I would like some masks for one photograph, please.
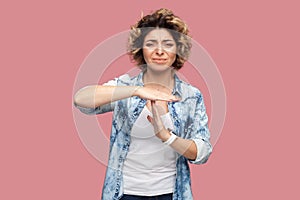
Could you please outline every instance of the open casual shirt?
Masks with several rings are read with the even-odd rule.
[[[168,102],[168,108],[174,124],[174,130],[171,131],[181,138],[193,140],[197,147],[197,156],[195,160],[189,160],[183,156],[178,154],[176,164],[176,179],[174,187],[173,200],[193,200],[192,195],[190,173],[188,162],[194,164],[201,164],[206,162],[212,151],[212,147],[209,140],[210,136],[209,130],[207,125],[208,119],[202,93],[198,89],[187,83],[179,79],[175,73],[175,84],[172,94],[180,97],[182,99],[177,102]],[[128,152],[130,144],[130,134],[134,123],[140,114],[146,104],[146,100],[133,95],[132,97],[120,100],[101,106],[94,108],[85,108],[75,105],[82,112],[86,114],[98,114],[113,111],[113,118],[110,139],[110,151],[107,170],[102,193],[102,200],[117,200],[121,198],[123,194],[123,183],[122,168]],[[103,85],[120,86],[143,86],[142,77],[143,79],[143,71],[134,77],[129,77],[128,73],[108,82]]]

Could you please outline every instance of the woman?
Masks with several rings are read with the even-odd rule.
[[[110,140],[110,152],[106,176],[103,188],[102,199],[107,200],[117,199],[126,200],[152,199],[169,200],[193,200],[190,182],[190,173],[188,163],[201,164],[206,162],[212,150],[209,140],[209,131],[207,125],[207,117],[202,94],[198,89],[180,80],[175,72],[181,68],[189,55],[191,43],[187,35],[188,31],[186,24],[169,10],[165,9],[160,9],[144,17],[131,27],[131,33],[129,39],[129,53],[142,70],[139,75],[132,77],[126,74],[121,76],[102,85],[89,86],[81,89],[75,95],[73,104],[85,114],[98,114],[113,111],[113,119]]]

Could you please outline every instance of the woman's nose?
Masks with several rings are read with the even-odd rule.
[[[159,55],[165,54],[164,53],[164,51],[161,45],[159,45],[156,50],[156,54]]]

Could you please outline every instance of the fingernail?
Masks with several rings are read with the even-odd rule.
[[[151,117],[148,115],[147,118],[147,119],[151,124],[152,122]]]

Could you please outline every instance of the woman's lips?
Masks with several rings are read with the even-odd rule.
[[[159,58],[153,58],[152,61],[159,64],[163,64],[167,62],[167,59]]]

